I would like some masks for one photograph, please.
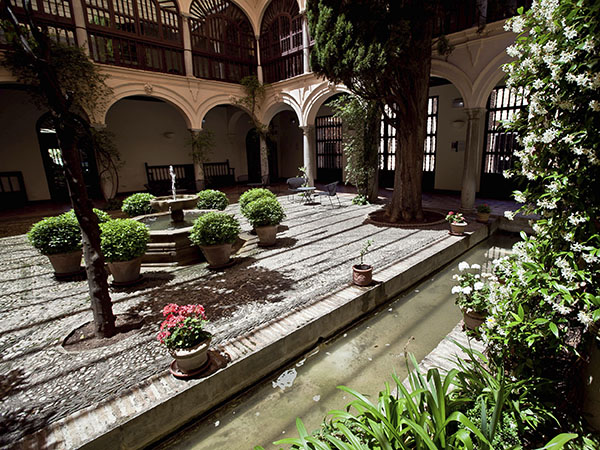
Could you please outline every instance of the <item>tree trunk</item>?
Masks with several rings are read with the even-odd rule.
[[[112,303],[109,295],[107,277],[104,258],[100,250],[100,232],[97,217],[88,196],[81,167],[81,160],[75,136],[76,124],[70,112],[66,114],[67,118],[60,120],[55,117],[54,122],[60,147],[65,164],[65,175],[72,204],[82,232],[83,250],[89,291],[94,319],[96,334],[100,337],[109,337],[115,334],[115,317],[112,311]]]
[[[412,60],[411,70],[404,73],[399,84],[405,86],[403,90],[405,95],[390,98],[388,106],[396,112],[395,123],[397,144],[395,157],[396,163],[394,179],[394,192],[386,213],[387,218],[392,222],[416,222],[423,221],[422,198],[422,180],[424,145],[426,134],[427,110],[431,64],[431,45],[433,22],[432,15],[415,38],[413,48],[405,55]]]

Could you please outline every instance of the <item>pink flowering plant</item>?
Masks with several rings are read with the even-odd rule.
[[[207,321],[204,306],[191,304],[186,305],[168,304],[163,308],[162,313],[166,319],[162,322],[157,338],[161,344],[165,345],[170,350],[191,348],[211,336],[203,328]]]
[[[445,219],[447,221],[450,223],[464,223],[465,221],[464,217],[461,212],[457,212],[449,211]]]

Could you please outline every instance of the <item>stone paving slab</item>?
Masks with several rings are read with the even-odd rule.
[[[437,267],[444,261],[439,256],[446,247],[452,249],[445,257],[451,259],[488,235],[487,227],[473,222],[470,226],[471,235],[464,238],[449,236],[445,225],[421,229],[381,228],[364,224],[364,217],[376,207],[350,205],[351,195],[342,195],[342,209],[282,202],[288,216],[276,247],[268,249],[257,248],[256,238],[246,234],[236,264],[222,272],[208,271],[205,264],[186,267],[145,270],[145,282],[134,288],[112,292],[115,313],[135,312],[145,317],[146,324],[139,333],[107,348],[68,354],[59,344],[69,331],[91,319],[86,282],[58,282],[53,279],[49,263],[28,246],[23,236],[1,239],[0,245],[6,257],[0,277],[0,371],[17,375],[0,406],[4,424],[1,445],[7,445],[28,434],[27,438],[16,445],[32,448],[75,447],[101,448],[138,447],[154,440],[157,431],[168,432],[174,425],[163,419],[169,417],[182,421],[202,412],[202,400],[207,407],[214,406],[316,343],[319,338],[329,335],[416,281],[424,274],[418,262],[428,258]],[[213,358],[225,366],[206,378],[187,382],[173,379],[166,370],[171,359],[155,340],[161,307],[172,301],[203,303],[212,321],[209,328],[215,335]],[[375,280],[386,282],[367,290],[350,286],[350,268],[367,238],[375,239],[374,249],[367,255],[367,261],[375,266]],[[228,209],[237,213],[237,204]],[[245,231],[251,228],[242,220]],[[156,430],[162,420],[162,430]]]

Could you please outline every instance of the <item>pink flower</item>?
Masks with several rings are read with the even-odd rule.
[[[170,303],[172,304],[168,304],[163,308],[162,312],[163,316],[168,316],[169,314],[176,313],[178,312],[179,306],[176,304]]]

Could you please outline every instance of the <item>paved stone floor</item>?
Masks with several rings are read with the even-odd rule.
[[[1,253],[4,257],[0,265],[0,399],[1,429],[0,446],[5,445],[46,425],[84,408],[114,396],[156,374],[164,372],[171,360],[165,349],[160,347],[155,339],[162,307],[169,302],[203,304],[211,321],[208,329],[215,334],[214,345],[236,338],[292,309],[298,309],[350,282],[350,266],[356,262],[359,251],[367,238],[376,241],[366,259],[377,268],[386,267],[448,235],[446,224],[417,229],[405,228],[380,228],[364,223],[365,215],[379,206],[351,206],[351,194],[342,194],[342,207],[335,209],[325,205],[303,205],[282,200],[287,216],[275,247],[267,249],[257,247],[248,223],[242,219],[242,246],[232,267],[220,272],[209,271],[204,264],[176,268],[144,269],[144,281],[135,287],[111,292],[115,314],[134,313],[144,317],[146,323],[140,331],[113,345],[101,349],[67,353],[60,344],[69,332],[92,319],[86,281],[60,282],[54,279],[49,262],[28,244],[23,234],[0,239]],[[428,196],[423,203],[442,212],[458,207],[459,198],[445,196]],[[501,214],[504,209],[516,209],[513,202],[492,204],[495,214]],[[236,203],[227,210],[240,216]],[[5,215],[3,223],[11,223]]]

